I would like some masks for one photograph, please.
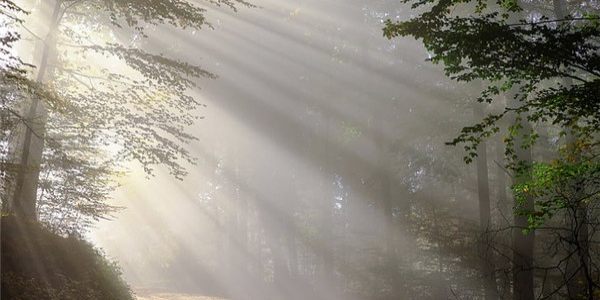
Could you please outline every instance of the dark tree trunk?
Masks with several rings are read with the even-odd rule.
[[[508,173],[505,165],[504,148],[504,144],[499,138],[496,143],[496,175],[497,179],[496,200],[496,204],[500,213],[502,218],[506,218],[509,216],[512,206],[507,196],[507,182],[506,178]]]
[[[487,159],[487,145],[485,141],[482,141],[477,149],[477,157],[476,161],[477,169],[478,193],[479,205],[479,211],[480,227],[483,232],[488,231],[491,222],[490,192]],[[482,108],[479,104],[474,104],[474,112],[476,121],[484,118],[484,113]]]
[[[534,300],[533,269],[533,261],[535,233],[534,230],[527,234],[523,234],[523,229],[527,228],[529,224],[527,216],[517,214],[521,211],[530,211],[534,210],[534,200],[530,195],[526,195],[523,203],[515,197],[514,204],[516,208],[514,219],[513,238],[513,261],[514,265],[513,276],[513,299],[518,300]],[[516,155],[517,161],[524,164],[530,164],[532,160],[531,148],[522,149],[521,146],[523,141],[520,136],[515,139]],[[528,132],[532,129],[529,123],[521,120],[522,132]],[[524,177],[515,178],[515,184],[528,179],[526,174],[520,174]]]
[[[571,236],[567,238],[569,242],[569,258],[567,262],[566,273],[566,280],[568,294],[570,299],[594,299],[594,285],[596,284],[593,279],[590,262],[589,226],[590,222],[588,212],[588,203],[580,200],[583,196],[584,180],[579,178],[574,178],[571,188],[573,192],[570,198],[571,206],[568,210],[566,224]],[[569,154],[574,163],[579,163],[581,159],[576,148],[578,140],[572,133],[567,133],[567,147],[570,148]]]
[[[479,243],[479,250],[481,257],[481,268],[484,278],[484,290],[486,299],[494,299],[497,293],[493,284],[494,281],[491,262],[492,258],[489,242],[485,237],[491,225],[491,216],[490,193],[488,169],[487,144],[486,141],[482,141],[477,148],[477,157],[476,161],[478,190],[480,228],[482,236]],[[474,116],[476,121],[484,119],[484,113],[483,109],[479,103],[474,103]]]

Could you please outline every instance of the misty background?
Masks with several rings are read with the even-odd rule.
[[[114,204],[125,207],[113,220],[100,223],[89,236],[122,266],[125,277],[132,287],[209,294],[238,299],[326,299],[375,298],[441,299],[458,292],[465,297],[481,293],[477,245],[478,214],[475,166],[464,164],[462,149],[445,145],[465,126],[475,121],[469,99],[479,90],[451,83],[439,68],[426,61],[429,55],[419,42],[409,38],[387,39],[382,36],[383,20],[410,18],[410,8],[395,1],[253,1],[259,8],[213,9],[207,15],[215,30],[173,31],[160,27],[148,31],[149,38],[141,48],[162,53],[199,65],[220,77],[215,80],[202,80],[193,94],[208,106],[195,112],[204,118],[189,130],[200,139],[187,147],[198,160],[196,165],[188,165],[189,176],[176,181],[162,168],[150,179],[138,168],[123,179],[114,195]],[[503,215],[500,211],[505,185],[492,187],[496,192],[492,201],[499,223]],[[490,164],[490,177],[505,176],[500,167]]]
[[[420,2],[420,6],[393,0],[208,1],[190,0],[21,0],[16,7],[10,0],[0,2],[0,64],[0,198],[2,206],[2,289],[5,298],[101,300],[218,299],[238,300],[561,299],[596,299],[600,290],[599,213],[600,178],[598,117],[600,9],[597,1],[501,1],[495,4],[444,1]],[[570,11],[577,20],[565,21]]]

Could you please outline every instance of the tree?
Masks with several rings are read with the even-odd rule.
[[[487,84],[477,101],[490,103],[499,101],[499,94],[511,98],[502,112],[485,116],[478,124],[462,128],[461,132],[449,145],[463,144],[467,154],[465,161],[470,163],[477,154],[477,149],[484,140],[503,129],[508,135],[504,139],[509,168],[513,170],[516,178],[513,187],[517,197],[516,216],[522,231],[531,233],[557,215],[580,221],[562,224],[570,235],[567,239],[578,251],[567,251],[562,255],[580,257],[577,269],[584,269],[586,290],[574,296],[592,299],[598,288],[598,270],[588,266],[589,238],[580,238],[590,223],[590,212],[581,214],[581,207],[598,201],[599,165],[598,161],[600,120],[600,49],[597,42],[600,34],[599,8],[591,2],[581,6],[571,6],[568,13],[550,15],[532,3],[509,0],[490,3],[483,1],[406,1],[415,9],[421,10],[421,15],[406,21],[387,21],[384,30],[385,37],[410,36],[422,40],[426,48],[432,52],[431,62],[444,64],[445,74],[458,81],[484,80]],[[531,156],[531,151],[540,136],[536,128],[548,125],[557,129],[556,142],[568,136],[576,137],[576,141],[566,138],[565,146],[551,158]],[[510,116],[512,121],[502,129],[500,120]],[[571,281],[568,276],[563,279],[563,285]],[[528,258],[526,264],[533,268],[532,261]]]
[[[1,176],[0,179],[4,187],[16,167],[7,160],[9,150],[8,140],[19,122],[25,118],[21,113],[18,104],[24,93],[30,93],[34,94],[39,91],[38,87],[26,76],[28,65],[23,63],[20,58],[16,56],[14,49],[15,43],[19,41],[21,37],[17,29],[23,24],[23,18],[27,13],[23,8],[8,0],[5,0],[0,3],[0,13],[2,25],[6,30],[0,40],[0,85],[2,92],[0,107],[0,113],[2,121],[0,129],[1,152],[0,171]],[[7,208],[8,204],[5,200],[7,196],[7,190],[3,188],[0,195],[3,211]]]
[[[84,203],[73,207],[86,217],[99,218],[112,210],[105,206],[93,206],[107,198],[105,181],[118,171],[120,162],[130,160],[138,161],[147,173],[151,174],[155,165],[164,165],[176,179],[186,174],[184,164],[193,163],[195,159],[183,146],[196,138],[184,131],[199,118],[193,111],[204,104],[189,95],[188,90],[196,87],[198,78],[217,78],[214,74],[187,62],[156,53],[149,42],[156,25],[168,24],[174,29],[199,29],[212,26],[205,18],[206,9],[187,1],[130,1],[126,0],[84,1],[58,0],[54,4],[48,35],[44,38],[37,69],[36,84],[43,87],[46,94],[26,93],[29,104],[19,104],[24,110],[22,121],[22,137],[10,139],[12,152],[7,159],[15,169],[5,182],[10,192],[3,200],[5,212],[33,218],[43,205],[35,205],[38,198],[59,203]],[[241,0],[207,1],[218,6],[223,5],[235,10],[235,4],[252,6]],[[68,176],[84,179],[75,186],[67,187]],[[40,188],[39,182],[47,189],[42,196],[37,193]],[[49,178],[54,183],[45,183],[39,178]]]

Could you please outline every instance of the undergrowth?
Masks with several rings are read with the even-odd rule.
[[[121,272],[117,264],[106,259],[104,254],[86,241],[75,237],[63,237],[53,233],[34,222],[23,221],[14,217],[2,216],[1,221],[1,297],[5,300],[105,300],[131,300],[135,299],[129,287],[121,277]]]

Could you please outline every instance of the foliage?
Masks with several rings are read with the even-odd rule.
[[[435,63],[443,63],[447,75],[459,81],[486,80],[491,83],[479,98],[479,102],[491,102],[495,96],[515,88],[519,91],[515,96],[521,103],[516,107],[508,107],[502,114],[489,116],[481,123],[472,127],[465,127],[461,133],[451,144],[467,143],[470,156],[476,155],[475,150],[482,139],[498,131],[497,121],[511,110],[520,113],[530,112],[529,120],[536,122],[548,121],[564,127],[571,127],[577,122],[580,130],[595,131],[599,124],[600,105],[597,98],[599,83],[597,78],[600,74],[598,45],[595,41],[600,36],[600,28],[596,17],[589,15],[580,18],[570,17],[564,20],[552,20],[544,15],[536,19],[513,21],[509,19],[509,13],[522,10],[511,1],[498,1],[498,6],[505,7],[504,13],[483,11],[488,6],[478,0],[474,13],[465,17],[453,15],[454,10],[461,5],[466,5],[464,1],[439,1],[419,17],[397,23],[387,19],[383,34],[389,38],[409,35],[422,40],[427,49],[433,53],[430,60]],[[581,83],[570,86],[558,84],[549,88],[538,85],[546,80],[569,78]],[[414,3],[413,8],[425,5],[432,1],[422,1]]]
[[[123,164],[128,161],[137,161],[150,176],[157,165],[164,165],[174,177],[180,179],[187,174],[185,165],[194,164],[196,159],[184,146],[197,138],[185,131],[199,118],[196,109],[205,106],[188,92],[197,86],[198,78],[215,79],[215,75],[195,65],[163,54],[148,46],[151,40],[147,33],[154,31],[156,26],[167,25],[173,30],[190,28],[199,29],[210,24],[205,18],[206,9],[195,2],[185,1],[107,0],[99,1],[88,0],[84,1],[57,1],[58,13],[55,20],[46,20],[51,31],[44,41],[47,48],[41,52],[49,58],[47,65],[35,66],[44,79],[41,83],[29,79],[27,72],[15,68],[18,72],[2,72],[8,82],[2,86],[7,92],[2,99],[2,184],[7,185],[19,170],[19,159],[14,157],[18,153],[11,144],[18,144],[19,136],[30,123],[25,113],[32,98],[39,99],[48,109],[45,125],[44,150],[40,170],[38,194],[38,214],[42,222],[59,233],[84,232],[96,219],[109,217],[119,208],[106,204],[111,192],[118,185],[116,179],[124,171]],[[33,40],[39,39],[30,27],[34,26],[30,19],[11,18],[15,21],[15,33],[2,39],[2,53],[9,54],[22,33]],[[211,4],[236,10],[235,4],[253,7],[243,0],[208,0]],[[2,1],[3,5],[16,12],[25,12],[10,1]],[[19,57],[11,57],[16,64],[21,62]],[[3,195],[1,200],[6,201],[11,195]],[[45,16],[31,16],[43,21]]]
[[[73,236],[62,237],[55,234],[35,223],[26,223],[13,217],[2,217],[2,295],[7,299],[76,299],[93,300],[116,299],[127,300],[134,299],[129,288],[120,276],[120,271],[114,262],[108,261],[101,252],[87,242]]]
[[[504,140],[510,168],[522,175],[532,171],[540,175],[545,171],[550,171],[545,180],[523,183],[537,186],[536,191],[559,188],[567,170],[578,173],[585,165],[569,165],[567,158],[571,154],[565,153],[556,166],[549,169],[542,168],[549,164],[523,165],[519,162],[515,151],[519,148],[529,148],[536,144],[539,134],[535,129],[539,124],[551,124],[562,129],[561,138],[569,135],[580,139],[592,158],[597,153],[600,124],[600,78],[600,46],[597,42],[600,37],[600,24],[596,13],[600,7],[591,2],[562,19],[557,19],[519,5],[517,1],[497,1],[493,5],[483,1],[403,1],[412,4],[414,9],[424,9],[422,14],[409,20],[396,22],[387,19],[384,31],[385,37],[412,36],[421,40],[432,55],[430,60],[434,63],[443,63],[446,75],[458,81],[482,80],[488,84],[477,100],[481,102],[501,102],[499,95],[511,99],[502,112],[488,115],[479,124],[464,127],[459,135],[447,144],[455,145],[463,144],[467,154],[465,162],[472,162],[479,144],[505,127],[507,134]],[[532,225],[548,217],[557,206],[547,207],[545,203],[536,214],[542,218],[531,218]],[[516,123],[505,125],[501,122],[508,115],[515,116]],[[523,127],[520,122],[525,120],[533,124],[531,130]],[[525,187],[519,184],[515,189],[523,191]]]
[[[189,27],[199,29],[204,25],[211,25],[205,21],[204,14],[206,10],[188,1],[177,0],[173,1],[133,0],[108,0],[104,1],[92,1],[99,5],[100,10],[105,10],[109,12],[110,20],[113,25],[121,26],[119,21],[124,20],[128,27],[132,27],[141,32],[143,32],[144,27],[140,25],[144,23],[156,25],[167,23],[176,27],[186,28]],[[241,0],[208,0],[205,2],[219,6],[224,5],[236,11],[235,3],[247,6],[254,6],[248,2]]]
[[[596,265],[592,237],[597,227],[596,217],[600,184],[599,150],[600,112],[600,23],[598,19],[599,6],[594,0],[576,4],[561,0],[536,2],[507,0],[485,1],[424,0],[420,1],[404,0],[421,14],[405,21],[386,21],[384,31],[385,37],[410,36],[421,40],[430,53],[432,62],[443,64],[446,75],[455,80],[464,82],[479,81],[485,85],[476,101],[493,104],[503,109],[498,113],[490,113],[477,124],[465,127],[448,145],[463,145],[467,153],[463,160],[469,164],[477,155],[477,149],[483,141],[500,132],[504,134],[505,156],[508,160],[506,167],[513,171],[514,183],[512,187],[518,202],[513,208],[516,215],[512,226],[528,233],[536,229],[548,229],[552,246],[533,253],[533,237],[513,236],[512,245],[505,249],[513,252],[513,262],[516,270],[535,264],[534,270],[544,270],[545,275],[556,276],[552,294],[567,290],[570,298],[577,294],[584,294],[591,300],[595,292]],[[514,272],[514,296],[530,298],[534,296],[533,271]],[[532,151],[540,149],[541,145],[548,146],[541,155],[531,155]],[[541,283],[544,288],[549,281],[544,276]],[[547,291],[540,291],[540,298],[544,298]],[[501,251],[495,251],[500,255],[506,255]]]
[[[98,138],[97,142],[106,144],[117,145],[118,150],[117,157],[121,159],[133,159],[141,163],[147,173],[151,174],[155,165],[164,164],[176,178],[182,178],[186,173],[181,161],[194,162],[194,158],[181,146],[196,139],[184,130],[198,118],[194,112],[202,104],[187,93],[189,89],[196,87],[196,80],[203,77],[216,78],[213,74],[197,66],[145,50],[142,42],[132,43],[129,39],[119,38],[119,28],[113,28],[121,17],[137,31],[166,22],[174,26],[184,28],[189,27],[200,28],[204,23],[203,10],[185,1],[140,1],[146,4],[129,1],[102,1],[91,7],[84,2],[66,7],[57,36],[59,44],[75,45],[71,47],[57,47],[57,56],[61,63],[54,73],[53,83],[64,100],[62,108],[71,112],[69,121],[74,126],[93,131]],[[105,64],[86,64],[90,57],[96,58]],[[131,36],[137,41],[147,35],[131,32]],[[71,29],[71,23],[90,30],[84,31]],[[93,14],[99,10],[101,14]]]
[[[81,140],[75,139],[69,143],[68,138],[72,133],[64,131],[61,145],[50,140],[46,145],[47,149],[42,167],[44,171],[39,184],[39,192],[38,214],[41,223],[56,233],[61,234],[73,234],[85,232],[96,220],[109,218],[122,208],[109,204],[110,193],[118,186],[114,179],[122,177],[123,173],[114,167],[118,165],[113,159],[106,157],[106,153],[96,147],[88,140]]]
[[[536,207],[534,211],[525,210],[519,211],[519,214],[527,215],[529,220],[530,226],[523,231],[526,233],[540,226],[556,214],[566,209],[575,211],[593,201],[597,201],[600,194],[600,163],[587,161],[574,164],[569,164],[558,161],[554,161],[551,163],[537,162],[533,164],[532,169],[531,176],[526,180],[514,185],[512,189],[516,191],[516,196],[523,204],[528,194],[537,200],[535,202]]]
[[[22,63],[19,58],[12,54],[12,50],[13,44],[20,39],[20,34],[15,29],[15,25],[23,24],[22,16],[28,13],[18,5],[9,0],[2,0],[0,3],[0,24],[2,27],[8,29],[3,31],[0,37],[0,68],[3,72],[15,74],[20,74],[24,71],[20,68]]]

